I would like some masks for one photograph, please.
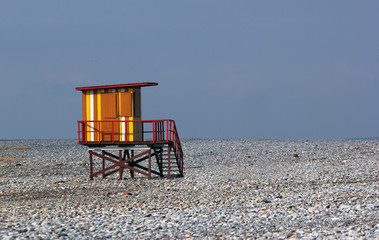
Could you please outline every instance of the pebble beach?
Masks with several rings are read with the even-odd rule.
[[[154,177],[150,180],[139,174],[132,180],[126,171],[123,180],[118,180],[118,174],[106,178],[96,177],[93,181],[89,181],[89,156],[87,147],[79,145],[76,140],[0,140],[0,239],[192,239],[379,239],[379,140],[269,140],[227,139],[223,140],[207,139],[184,139],[182,143],[184,155],[184,176],[170,179]]]

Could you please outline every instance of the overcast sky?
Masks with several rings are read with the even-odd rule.
[[[77,120],[81,120],[81,94],[74,87],[152,81],[160,85],[142,89],[143,119],[171,118],[175,119],[181,138],[254,138],[293,139],[337,139],[371,137],[379,137],[379,0],[353,1],[344,0],[326,1],[225,1],[219,0],[163,1],[74,1],[21,1],[1,0],[0,5],[0,139],[77,138]]]

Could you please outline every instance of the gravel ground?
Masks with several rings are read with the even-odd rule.
[[[89,162],[87,147],[78,145],[75,140],[26,140],[0,141],[0,239],[102,239],[106,238],[137,239],[181,239],[185,238],[206,239],[297,239],[379,239],[379,185],[379,140],[329,141],[252,140],[233,140],[189,139],[182,142],[185,158],[185,177],[168,180],[163,178],[148,179],[140,175],[133,179],[117,180],[117,175],[104,180],[99,177],[88,182]],[[16,146],[27,146],[29,149],[11,149]]]

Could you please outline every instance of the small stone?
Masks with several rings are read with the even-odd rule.
[[[350,230],[348,233],[349,237],[350,236],[356,237],[361,235],[361,234],[353,230]]]
[[[351,206],[343,204],[342,204],[338,207],[342,210],[347,210],[351,208]]]
[[[305,232],[301,230],[297,230],[296,232],[296,236],[300,238],[303,237],[303,236]]]
[[[311,207],[309,208],[308,209],[309,212],[314,212],[318,210],[316,207]]]

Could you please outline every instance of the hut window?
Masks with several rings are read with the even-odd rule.
[[[112,119],[117,118],[117,94],[115,93],[111,93],[102,93],[101,100],[102,98],[101,104],[102,102],[102,113],[104,117],[104,119]]]
[[[121,103],[120,116],[127,117],[133,116],[132,115],[132,93],[126,92],[121,92]]]

